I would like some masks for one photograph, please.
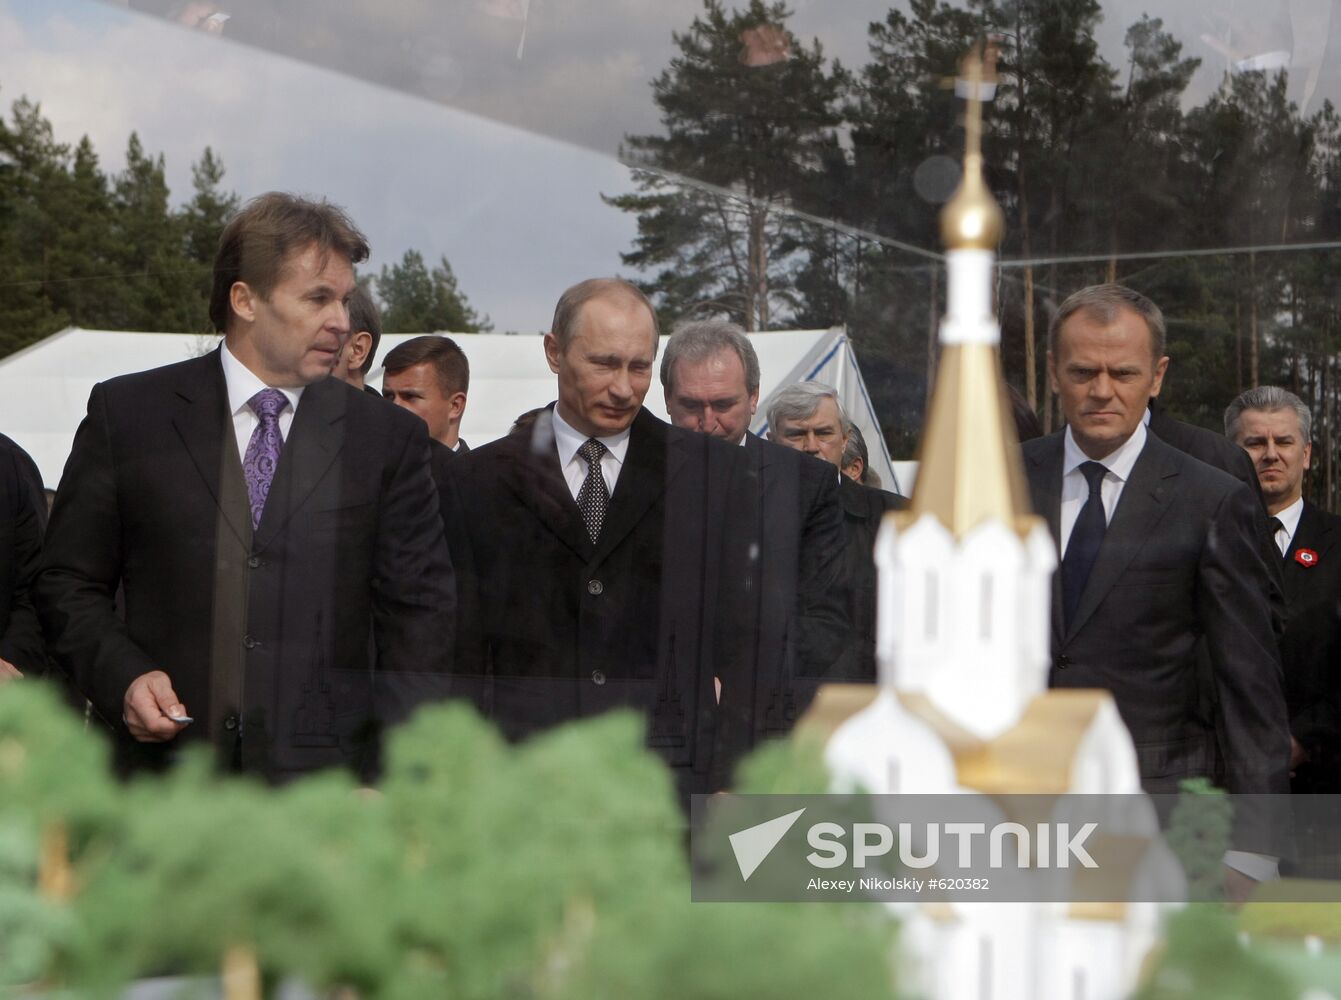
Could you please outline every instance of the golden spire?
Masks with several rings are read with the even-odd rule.
[[[988,45],[986,49],[986,67],[978,48],[971,50],[961,68],[967,86],[965,124],[965,158],[963,175],[959,186],[940,214],[941,239],[947,249],[974,249],[995,250],[1004,233],[1004,218],[1001,210],[982,179],[983,161],[981,146],[982,118],[981,92],[986,85],[994,84],[995,47]]]
[[[965,59],[965,75],[968,79],[965,172],[958,190],[941,214],[941,229],[948,251],[947,313],[941,328],[942,351],[925,426],[909,521],[932,513],[960,540],[984,519],[996,519],[1023,533],[1030,508],[1012,413],[1003,384],[999,352],[1000,334],[992,303],[993,250],[1004,230],[1002,212],[983,182],[981,144],[981,90],[984,79],[982,59],[976,50]]]

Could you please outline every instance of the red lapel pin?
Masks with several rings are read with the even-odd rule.
[[[1295,561],[1306,568],[1310,568],[1314,566],[1318,563],[1319,559],[1318,553],[1312,549],[1304,548],[1300,548],[1295,552],[1294,557]]]

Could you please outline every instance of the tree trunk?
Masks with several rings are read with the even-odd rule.
[[[1259,345],[1259,324],[1257,274],[1255,264],[1255,251],[1250,251],[1249,257],[1250,275],[1249,290],[1250,298],[1250,371],[1251,385],[1255,387],[1260,384]]]
[[[1235,374],[1236,392],[1240,393],[1245,389],[1243,374],[1243,344],[1240,290],[1240,282],[1234,281],[1234,327],[1235,349]],[[1238,271],[1237,265],[1232,265],[1231,271]]]
[[[1325,447],[1324,466],[1326,509],[1335,510],[1336,502],[1334,476],[1333,447],[1333,419],[1334,409],[1329,385],[1332,380],[1327,377],[1333,362],[1330,356],[1325,358],[1322,374],[1322,386],[1323,410],[1325,426],[1324,439]]]
[[[1026,398],[1031,409],[1037,412],[1037,365],[1035,331],[1034,296],[1034,285],[1033,264],[1026,264],[1024,270],[1024,321],[1025,343],[1026,385]],[[1025,253],[1028,259],[1028,249]]]
[[[765,236],[767,211],[757,205],[751,205],[748,211],[748,258],[746,326],[747,331],[767,330],[769,321],[768,308],[768,288],[767,259]]]

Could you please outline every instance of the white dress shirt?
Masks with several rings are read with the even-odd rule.
[[[1275,542],[1283,557],[1287,553],[1301,517],[1304,502],[1302,496],[1294,502],[1274,515],[1282,524],[1282,528],[1275,531]]]
[[[266,384],[232,354],[225,343],[221,347],[221,361],[227,390],[229,410],[232,418],[240,460],[244,462],[247,448],[255,428],[259,425],[259,419],[247,402],[258,392],[266,388]],[[279,388],[290,404],[279,414],[279,428],[282,439],[286,440],[304,388]]]
[[[1078,516],[1089,495],[1089,485],[1079,466],[1091,459],[1083,452],[1075,441],[1070,426],[1064,436],[1063,473],[1059,523],[1061,550],[1064,555]],[[1106,523],[1110,522],[1126,482],[1130,477],[1134,465],[1145,445],[1148,432],[1142,423],[1122,445],[1099,462],[1107,469],[1100,488]]]
[[[561,469],[565,480],[575,501],[587,476],[587,461],[577,452],[589,438],[575,429],[562,418],[556,405],[552,412],[554,437]],[[631,428],[626,428],[613,436],[595,438],[607,448],[601,460],[601,469],[609,494],[613,495],[628,448]]]

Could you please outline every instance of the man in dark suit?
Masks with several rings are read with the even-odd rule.
[[[755,350],[740,326],[720,319],[684,323],[668,340],[659,369],[668,412],[674,425],[716,437],[741,448],[745,464],[742,495],[731,503],[731,564],[749,568],[733,580],[729,641],[739,645],[726,661],[734,674],[720,679],[731,692],[725,704],[748,709],[747,718],[725,717],[721,766],[726,773],[734,759],[764,737],[786,734],[846,649],[849,631],[842,588],[843,526],[837,480],[828,464],[766,441],[748,432],[759,398],[760,368]],[[733,747],[730,728],[741,727]]]
[[[118,731],[122,765],[162,765],[180,740],[209,740],[225,764],[277,780],[334,763],[369,769],[379,724],[396,719],[444,677],[452,630],[454,588],[429,472],[423,423],[328,376],[349,331],[346,303],[354,287],[352,264],[367,257],[366,241],[337,207],[273,193],[250,202],[224,229],[214,267],[210,314],[225,343],[211,355],[95,385],[58,492],[37,587],[38,606],[52,651],[105,722]],[[377,666],[368,669],[369,629],[376,636]],[[124,621],[112,605],[118,586],[124,589]]]
[[[1143,426],[1147,400],[1158,394],[1166,368],[1163,316],[1150,300],[1119,285],[1084,288],[1062,304],[1049,330],[1048,370],[1068,424],[1067,430],[1023,444],[1034,507],[1047,519],[1063,557],[1054,585],[1052,685],[1062,687],[1102,687],[1111,691],[1135,744],[1143,785],[1151,792],[1173,792],[1182,778],[1212,775],[1217,734],[1225,752],[1225,781],[1230,792],[1287,791],[1288,733],[1280,670],[1266,598],[1266,572],[1257,547],[1254,497],[1245,485],[1161,441]],[[1199,635],[1205,636],[1219,699],[1210,732],[1198,716],[1195,645]],[[1265,851],[1275,843],[1239,840],[1239,845]]]
[[[351,335],[337,359],[331,376],[343,380],[379,400],[384,399],[383,394],[365,383],[365,377],[371,370],[382,333],[380,313],[370,293],[360,284],[351,294],[348,306]],[[448,467],[456,452],[430,436],[429,470],[439,493],[439,511],[445,518],[448,506],[445,493],[450,487],[450,473]],[[423,417],[415,407],[404,407]]]
[[[839,484],[839,497],[843,512],[844,538],[841,574],[852,636],[827,674],[827,679],[872,682],[877,678],[875,658],[877,575],[874,559],[875,541],[884,513],[906,505],[905,498],[886,491],[864,486],[841,474],[841,464],[852,426],[833,388],[818,382],[801,382],[784,387],[772,397],[769,408],[769,440],[824,460]]]
[[[1225,436],[1239,446],[1253,462],[1272,523],[1272,546],[1282,572],[1289,613],[1288,625],[1280,643],[1291,735],[1292,790],[1298,792],[1341,793],[1341,693],[1335,659],[1341,651],[1341,519],[1304,500],[1303,481],[1311,461],[1311,410],[1297,395],[1277,387],[1264,385],[1241,393],[1225,411]]]
[[[351,293],[348,305],[350,335],[337,358],[331,374],[335,378],[343,380],[371,395],[380,397],[380,392],[365,384],[365,379],[372,369],[382,332],[380,313],[370,292],[360,284]]]
[[[32,586],[39,566],[45,510],[40,483],[32,481],[35,470],[27,453],[7,437],[0,435],[0,682],[22,675],[43,673],[45,666],[45,654],[41,631],[32,599]]]
[[[658,346],[654,310],[637,288],[619,279],[591,279],[564,292],[543,345],[548,363],[557,376],[559,399],[530,425],[456,459],[452,470],[461,509],[448,519],[453,557],[463,580],[456,692],[478,704],[509,738],[518,739],[557,724],[620,707],[632,708],[647,717],[647,742],[672,768],[681,796],[711,789],[716,701],[715,686],[726,623],[719,621],[729,503],[739,493],[740,449],[663,423],[642,408]]]
[[[451,338],[438,335],[426,335],[406,341],[389,352],[384,363],[383,394],[387,399],[419,416],[428,426],[430,437],[455,454],[463,454],[470,449],[459,434],[469,388],[469,364],[464,352]]]

